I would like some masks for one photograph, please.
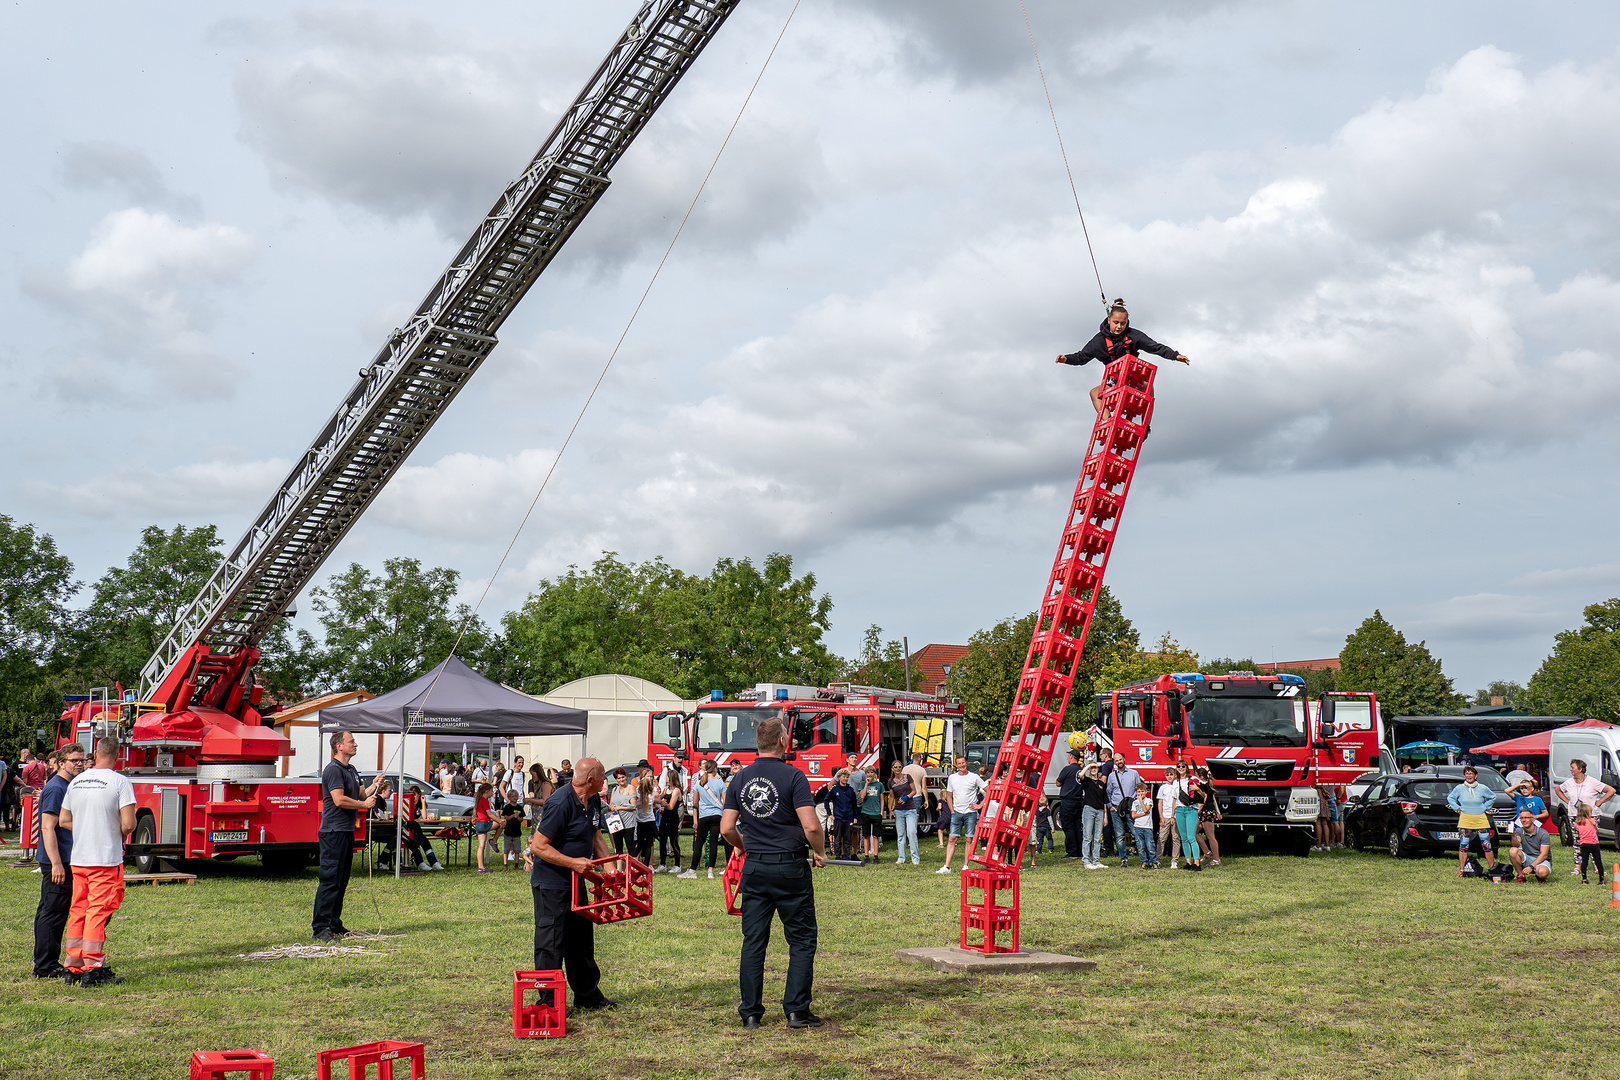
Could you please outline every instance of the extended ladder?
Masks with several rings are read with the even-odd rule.
[[[1156,366],[1133,355],[1108,364],[1105,390],[1032,639],[968,861],[961,880],[961,948],[984,953],[1018,952],[1018,874],[1060,725],[1071,692],[1118,525],[1152,415]],[[1011,891],[1010,904],[996,896]]]
[[[225,682],[246,686],[260,641],[496,346],[496,331],[610,185],[610,172],[740,0],[648,0],[520,176],[511,183],[403,327],[377,353],[255,521],[186,609],[141,673],[142,699],[171,703],[191,697],[186,685],[209,686],[208,703],[225,704]]]

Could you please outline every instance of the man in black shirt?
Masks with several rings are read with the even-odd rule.
[[[1082,750],[1071,748],[1068,752],[1068,762],[1058,775],[1060,826],[1065,834],[1065,859],[1081,859],[1081,817],[1084,803],[1080,783],[1082,769],[1079,763],[1082,755]]]
[[[740,1014],[745,1029],[758,1029],[763,1012],[763,970],[773,913],[780,916],[790,953],[782,1006],[788,1028],[820,1027],[823,1020],[810,1011],[817,930],[813,888],[807,854],[817,868],[826,864],[823,833],[815,813],[810,789],[804,774],[783,760],[789,749],[789,734],[782,720],[771,717],[756,727],[757,760],[739,772],[726,789],[721,825],[722,836],[745,856],[740,886],[743,945],[739,966]]]
[[[575,884],[574,874],[589,870],[591,860],[607,857],[613,853],[599,826],[603,811],[599,795],[605,784],[605,769],[596,758],[583,758],[574,766],[571,782],[560,787],[546,800],[528,850],[534,910],[534,971],[565,969],[576,1007],[586,1009],[612,1008],[616,1003],[603,995],[599,987],[600,971],[594,959],[594,923],[573,912],[570,890]],[[580,879],[578,899],[585,899],[584,882]]]
[[[340,731],[331,736],[333,759],[322,772],[323,810],[319,828],[320,871],[312,918],[314,940],[328,945],[349,932],[343,925],[341,917],[345,891],[351,875],[356,827],[356,811],[372,809],[376,803],[376,791],[385,778],[380,773],[363,797],[358,772],[349,763],[359,749],[352,733]]]

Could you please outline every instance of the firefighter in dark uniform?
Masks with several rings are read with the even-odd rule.
[[[1094,359],[1102,362],[1105,366],[1104,382],[1089,392],[1093,406],[1100,413],[1102,409],[1101,396],[1107,383],[1106,366],[1127,355],[1139,356],[1142,351],[1190,365],[1190,358],[1158,342],[1130,325],[1128,312],[1122,299],[1116,298],[1110,307],[1108,316],[1099,327],[1099,332],[1085,345],[1074,353],[1058,356],[1056,363],[1074,366],[1082,365]]]
[[[823,1020],[810,1011],[817,932],[811,865],[825,866],[824,839],[805,775],[784,760],[789,748],[787,728],[779,718],[763,721],[756,730],[757,760],[736,774],[726,791],[721,824],[722,835],[745,857],[740,886],[743,941],[739,970],[741,1001],[738,1009],[744,1029],[757,1029],[763,1015],[763,972],[773,913],[780,917],[790,956],[782,1004],[788,1028],[819,1028]]]

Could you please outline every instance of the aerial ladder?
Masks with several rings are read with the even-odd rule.
[[[1019,951],[1019,872],[1050,760],[1057,747],[1057,735],[1072,689],[1119,522],[1151,420],[1156,366],[1131,354],[1110,362],[1105,373],[1105,389],[1034,630],[1032,639],[961,883],[961,948],[987,954]]]
[[[261,641],[493,350],[501,325],[607,190],[612,170],[740,0],[647,0],[518,179],[513,179],[410,317],[377,352],[253,523],[188,606],[141,672],[138,711],[103,699],[79,700],[64,715],[67,738],[118,731],[124,743],[126,768],[161,767],[170,777],[194,765],[199,779],[241,781],[271,776],[289,740],[260,723],[261,692],[254,678]],[[179,835],[248,832],[194,826]],[[233,853],[249,853],[262,845],[232,845]]]

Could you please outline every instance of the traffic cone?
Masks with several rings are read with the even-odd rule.
[[[1620,863],[1615,863],[1612,867],[1611,879],[1612,897],[1610,907],[1616,908],[1620,908]]]

